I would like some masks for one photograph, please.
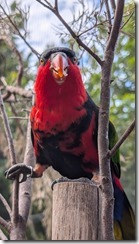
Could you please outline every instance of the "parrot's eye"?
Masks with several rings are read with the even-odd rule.
[[[43,65],[45,64],[44,58],[43,60],[41,57],[40,62],[40,64]]]
[[[75,56],[73,59],[73,63],[79,65],[79,62],[77,58]]]

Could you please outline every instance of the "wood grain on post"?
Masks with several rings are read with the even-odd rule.
[[[98,191],[98,187],[91,181],[84,182],[84,177],[83,180],[77,181],[79,180],[70,180],[58,183],[54,185],[53,192],[53,202],[52,225],[52,240],[98,240],[99,213],[98,199],[99,197]]]

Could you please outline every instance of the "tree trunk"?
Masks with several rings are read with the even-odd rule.
[[[117,2],[115,14],[114,21],[112,28],[106,48],[104,57],[104,61],[102,67],[101,91],[100,98],[99,118],[98,123],[98,148],[99,160],[100,172],[101,186],[102,212],[101,216],[102,222],[101,221],[102,229],[102,236],[103,240],[114,240],[113,217],[114,207],[113,186],[112,182],[110,165],[109,148],[108,128],[109,126],[109,118],[110,96],[110,90],[111,74],[113,61],[114,57],[114,53],[116,45],[120,30],[124,7],[124,0],[118,0]]]
[[[98,240],[99,236],[98,237],[99,215],[99,194],[98,188],[92,181],[82,178],[78,180],[69,180],[55,184],[53,192],[53,201],[52,224],[52,240]]]

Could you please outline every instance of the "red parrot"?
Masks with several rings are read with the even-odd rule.
[[[42,54],[34,87],[35,95],[35,102],[31,110],[30,116],[31,126],[31,135],[36,158],[36,164],[34,168],[20,164],[15,165],[6,171],[6,177],[13,180],[17,174],[22,173],[24,176],[22,181],[26,179],[27,175],[31,175],[31,177],[41,177],[45,169],[51,166],[62,175],[71,179],[76,179],[82,177],[86,177],[90,179],[94,176],[99,174],[98,145],[97,146],[98,124],[98,115],[99,109],[90,97],[84,86],[80,70],[78,66],[78,61],[75,55],[75,52],[67,48],[63,47],[59,48],[53,48],[48,50]],[[135,240],[135,218],[134,213],[121,184],[119,179],[121,174],[120,170],[119,149],[117,151],[111,160],[111,171],[114,190],[114,196],[115,200],[114,207],[114,227],[115,239],[120,240]],[[110,121],[109,124],[109,148],[111,149],[117,141],[117,134],[113,125]]]

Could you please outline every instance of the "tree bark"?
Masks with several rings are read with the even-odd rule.
[[[30,208],[31,200],[31,185],[32,179],[30,178],[29,177],[26,181],[20,184],[19,193],[19,215],[23,217],[24,221],[26,222],[28,217]],[[31,140],[31,131],[30,120],[28,123],[27,133],[26,146],[26,147],[23,164],[34,167],[35,165],[35,158],[33,146]]]
[[[25,240],[26,238],[26,223],[28,218],[31,202],[31,178],[28,178],[25,182],[21,183],[19,189],[19,205],[18,203],[19,208],[19,212],[18,221],[16,225],[12,225],[12,228],[10,234],[10,240]],[[30,123],[29,121],[27,132],[26,147],[24,159],[24,164],[34,166],[35,162],[34,151],[32,146],[30,128]]]
[[[53,192],[53,201],[52,224],[52,240],[98,240],[99,213],[99,203],[98,205],[99,199],[98,188],[92,181],[88,180],[86,181],[78,179],[80,180],[70,180],[62,182],[55,184]],[[85,178],[80,178],[83,179]]]
[[[101,90],[100,101],[99,117],[98,124],[98,145],[99,161],[100,169],[101,191],[102,204],[101,211],[101,218],[102,240],[114,240],[113,218],[114,208],[114,204],[113,189],[110,165],[109,148],[108,130],[109,124],[109,118],[110,96],[110,89],[111,73],[114,56],[114,52],[116,44],[119,34],[121,23],[123,15],[124,4],[124,0],[118,0],[117,3],[114,21],[112,28],[106,48],[102,70]]]
[[[105,61],[102,70],[101,92],[101,102],[99,112],[99,119],[98,140],[99,161],[100,169],[101,191],[102,202],[101,211],[102,218],[101,219],[102,235],[102,239],[105,240],[114,240],[113,221],[114,204],[113,189],[111,174],[110,163],[110,159],[108,156],[108,148],[109,144],[108,137],[109,113],[110,93],[110,84],[111,70],[112,69],[108,68],[112,66],[113,58],[113,50],[112,52],[111,50],[106,52]]]

